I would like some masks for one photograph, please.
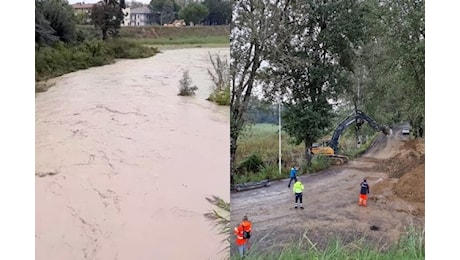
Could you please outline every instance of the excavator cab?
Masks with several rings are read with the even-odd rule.
[[[322,140],[321,143],[316,143],[312,144],[311,151],[312,154],[315,155],[320,155],[320,154],[329,156],[334,155],[334,151],[329,145],[329,140]]]

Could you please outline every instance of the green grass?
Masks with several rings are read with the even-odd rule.
[[[282,250],[278,252],[273,252],[263,253],[259,251],[256,244],[253,244],[249,254],[244,258],[247,260],[263,260],[267,259],[280,260],[334,260],[338,259],[342,260],[392,260],[396,259],[401,260],[421,260],[425,259],[425,231],[410,226],[407,230],[407,234],[401,237],[398,243],[385,250],[377,248],[363,239],[356,240],[350,243],[345,244],[339,239],[331,240],[325,248],[317,248],[308,238],[305,233],[301,240],[297,243],[293,243]],[[230,259],[240,259],[236,252],[232,250]]]
[[[281,145],[282,159],[282,166],[283,164],[281,175],[279,172],[278,160],[279,150],[279,143],[278,126],[270,124],[255,124],[248,127],[240,137],[238,141],[238,148],[236,156],[237,167],[242,165],[247,158],[256,155],[263,161],[263,167],[256,172],[249,172],[243,171],[236,175],[234,178],[235,183],[242,183],[250,181],[258,181],[266,179],[270,179],[273,180],[285,178],[289,175],[288,171],[293,164],[300,165],[304,150],[304,145],[295,145],[289,142],[287,134],[282,131]]]
[[[331,166],[332,160],[325,156],[314,156],[310,164],[306,164],[304,156],[305,144],[295,145],[290,142],[290,136],[282,130],[281,151],[282,167],[280,175],[278,163],[279,150],[279,143],[278,126],[271,124],[256,124],[248,126],[239,138],[236,157],[237,173],[234,177],[235,183],[243,183],[268,179],[272,180],[288,178],[289,173],[289,169],[294,165],[300,166],[299,175],[309,173],[314,173],[326,169]],[[377,135],[374,131],[367,142],[361,145],[360,149],[356,149],[355,137],[351,131],[346,131],[342,136],[340,140],[340,146],[343,150],[342,154],[349,156],[350,158],[355,158],[366,151]],[[247,159],[256,155],[263,161],[263,166],[258,170],[246,170],[242,167]],[[323,139],[327,139],[326,135]]]
[[[122,27],[119,32],[120,37],[135,38],[163,38],[167,39],[181,37],[179,38],[194,37],[223,36],[228,40],[230,32],[230,25],[214,26],[197,26],[189,27],[191,26],[181,27],[167,27],[163,26],[153,25],[154,26],[128,27]]]

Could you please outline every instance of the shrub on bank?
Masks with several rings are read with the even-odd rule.
[[[123,39],[113,39],[115,40],[110,40],[106,42],[107,47],[111,50],[111,54],[116,58],[124,58],[128,59],[145,58],[150,57],[154,55],[159,52],[157,48],[152,47],[148,47],[135,42],[130,41]]]
[[[144,58],[152,56],[159,51],[155,48],[146,47],[138,44],[120,40],[114,40],[106,42],[99,40],[88,40],[78,44],[66,44],[59,42],[52,46],[36,46],[35,55],[35,67],[36,81],[44,80],[82,69],[109,64],[114,62],[115,58]]]
[[[192,87],[192,82],[190,77],[189,75],[189,71],[187,70],[183,72],[183,76],[181,80],[179,82],[179,91],[178,95],[183,96],[191,96],[195,95],[195,91],[198,89],[194,84]]]

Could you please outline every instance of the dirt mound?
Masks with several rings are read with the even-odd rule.
[[[419,165],[415,168],[408,172],[403,175],[393,189],[396,195],[408,201],[424,203],[425,201],[425,163]]]
[[[400,199],[416,203],[416,208],[412,212],[413,215],[424,215],[425,189],[425,162],[424,139],[416,139],[412,140],[404,141],[401,151],[391,158],[383,161],[377,164],[374,169],[378,171],[386,172],[390,178],[379,181],[372,187],[372,192],[375,196],[371,196],[371,199],[378,200],[385,197],[389,202],[394,200],[389,198],[395,195]]]
[[[424,143],[423,139],[417,139],[413,140],[403,141],[404,145],[401,147],[401,151],[394,156],[389,159],[384,160],[380,163],[375,166],[374,170],[388,173],[390,178],[400,178],[407,172],[421,164],[424,164],[425,160]]]

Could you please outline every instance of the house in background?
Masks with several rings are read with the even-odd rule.
[[[130,20],[128,25],[131,26],[144,26],[153,24],[153,14],[151,10],[146,6],[142,6],[144,7],[132,8],[130,11]]]
[[[85,4],[83,1],[82,3],[78,3],[74,4],[71,5],[75,12],[82,12],[89,15],[91,14],[92,7],[96,4]]]

